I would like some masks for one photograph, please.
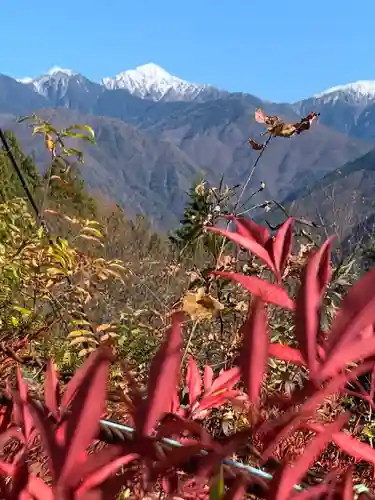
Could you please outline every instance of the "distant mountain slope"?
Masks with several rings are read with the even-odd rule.
[[[292,215],[305,217],[327,225],[329,233],[335,232],[341,240],[348,242],[351,238],[353,244],[368,231],[375,232],[375,227],[373,223],[375,215],[375,198],[374,194],[375,178],[375,149],[370,152],[338,169],[328,174],[309,189],[304,190],[297,194],[296,198],[285,203]]]
[[[289,139],[275,138],[270,144],[253,176],[252,183],[245,198],[264,181],[267,187],[257,200],[295,198],[295,193],[351,160],[358,158],[373,148],[372,143],[338,132],[347,123],[351,135],[356,135],[354,128],[359,110],[372,104],[369,96],[366,101],[345,98],[347,91],[336,91],[292,105],[267,102],[249,94],[214,91],[210,86],[190,84],[168,74],[152,64],[115,78],[115,83],[98,84],[73,71],[53,68],[48,74],[22,82],[0,75],[0,114],[7,115],[6,119],[0,117],[0,122],[10,122],[9,117],[49,108],[48,114],[56,124],[88,123],[93,125],[98,138],[98,147],[87,149],[87,165],[84,169],[84,176],[92,189],[101,189],[129,211],[146,213],[159,225],[166,227],[176,223],[181,214],[185,200],[185,191],[203,174],[214,184],[224,174],[226,183],[233,185],[243,183],[248,176],[257,155],[248,145],[249,136],[258,139],[264,129],[254,121],[254,111],[261,106],[266,113],[278,115],[288,121],[294,121],[318,106],[322,116],[309,132]],[[21,127],[21,142],[43,162],[39,146],[35,146],[29,130]],[[346,108],[347,118],[341,120],[334,116],[338,100]],[[375,130],[375,123],[369,125],[369,130]],[[157,89],[164,92],[163,96],[156,94]]]
[[[58,109],[39,111],[39,115],[51,121],[59,128],[74,123],[83,123],[91,125],[96,132],[97,146],[88,146],[84,143],[79,144],[85,155],[85,164],[81,166],[81,172],[90,189],[99,190],[126,208],[127,213],[133,215],[137,213],[147,214],[155,225],[165,228],[176,224],[185,204],[185,192],[190,188],[192,180],[198,180],[201,173],[198,166],[190,158],[171,143],[159,140],[118,120],[105,117],[97,117],[90,115],[83,115],[75,111]],[[48,160],[44,146],[38,138],[32,137],[29,129],[24,125],[17,124],[13,121],[4,120],[0,119],[0,124],[16,132],[26,152],[31,154],[41,168]]]

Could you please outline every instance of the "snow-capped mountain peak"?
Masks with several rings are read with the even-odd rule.
[[[175,99],[195,99],[203,90],[211,88],[209,85],[197,84],[189,82],[172,75],[159,66],[153,63],[149,63],[137,67],[132,70],[128,70],[120,73],[113,78],[103,78],[102,83],[108,90],[119,89],[124,89],[128,91],[132,94],[142,98],[148,98],[157,101],[168,96]]]
[[[324,98],[328,100],[336,100],[345,96],[350,99],[358,102],[362,101],[366,101],[375,99],[375,80],[362,80],[359,81],[343,85],[334,86],[318,94],[313,95],[313,98]]]
[[[61,95],[65,94],[70,81],[73,78],[77,80],[83,77],[77,73],[69,69],[65,69],[58,66],[54,66],[47,71],[46,73],[34,78],[28,78],[18,79],[19,82],[32,86],[34,90],[45,97],[49,97],[52,91]]]
[[[159,66],[153,63],[148,63],[120,73],[112,78],[103,78],[100,83],[103,90],[105,89],[112,90],[123,89],[136,96],[143,99],[149,99],[155,101],[165,100],[174,101],[188,101],[197,99],[199,100],[217,97],[225,92],[207,84],[197,84],[189,82],[172,75]],[[23,78],[17,80],[21,83],[32,86],[34,90],[45,97],[50,97],[52,92],[55,95],[64,96],[71,85],[85,87],[92,85],[98,85],[88,80],[80,74],[68,69],[64,69],[58,66],[54,66],[44,74],[34,78]]]
[[[64,69],[57,66],[53,66],[50,70],[47,71],[46,75],[53,76],[61,75],[70,76],[75,76],[77,73],[69,69]]]

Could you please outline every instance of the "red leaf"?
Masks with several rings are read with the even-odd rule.
[[[158,463],[154,466],[153,473],[158,475],[162,475],[169,469],[175,468],[185,463],[190,459],[195,456],[201,454],[201,443],[195,444],[182,446],[166,452],[166,456]]]
[[[204,381],[204,392],[206,393],[210,391],[212,385],[213,377],[213,372],[212,368],[208,365],[207,364],[204,368],[203,383]]]
[[[206,396],[199,402],[198,406],[194,409],[193,414],[193,418],[202,418],[201,413],[205,412],[214,408],[218,408],[222,406],[241,393],[237,390],[224,390],[219,393],[213,393]]]
[[[312,383],[310,383],[300,390],[293,393],[293,398],[288,400],[288,408],[277,420],[267,424],[263,432],[267,432],[274,431],[275,427],[280,430],[274,437],[263,452],[263,457],[265,460],[271,456],[272,452],[281,440],[287,437],[298,424],[301,419],[314,416],[319,405],[331,395],[342,392],[347,383],[356,379],[360,375],[368,372],[373,368],[373,363],[367,362],[355,368],[349,372],[339,374],[328,382],[324,387],[318,388]],[[296,412],[295,405],[301,405],[300,409]]]
[[[263,111],[260,107],[255,113],[255,120],[257,123],[264,124],[265,122],[265,116]]]
[[[243,341],[240,358],[240,364],[243,381],[247,389],[249,400],[253,403],[257,403],[258,401],[264,375],[266,370],[268,353],[269,335],[267,325],[267,317],[264,302],[260,299],[256,299],[252,301],[249,315],[241,329],[243,333]]]
[[[172,394],[170,409],[169,409],[168,413],[177,414],[179,414],[181,410],[180,402],[177,388],[176,387]]]
[[[295,334],[298,341],[301,352],[308,365],[311,372],[311,376],[315,377],[318,369],[317,342],[317,337],[320,326],[320,319],[319,312],[322,294],[326,285],[323,281],[322,277],[327,275],[326,269],[329,264],[329,260],[327,254],[329,255],[332,238],[326,241],[319,250],[314,253],[310,254],[302,276],[301,283],[297,296],[295,314]]]
[[[167,437],[168,438],[184,435],[186,435],[186,431],[190,435],[197,436],[199,441],[202,446],[210,446],[212,443],[212,439],[209,433],[205,430],[203,426],[196,422],[192,420],[188,420],[183,418],[178,417],[173,421],[166,422],[161,424],[157,431],[157,437],[158,439]]]
[[[226,217],[236,223],[237,230],[240,235],[244,237],[252,239],[260,245],[264,246],[271,237],[269,231],[264,227],[255,223],[252,219],[243,217],[236,217],[231,215]]]
[[[21,421],[16,422],[24,427],[24,433],[27,441],[30,440],[33,433],[34,423],[29,411],[27,403],[28,395],[28,387],[24,380],[23,380],[20,368],[17,365],[17,380],[18,394],[15,395],[14,400],[15,407],[16,421],[21,418]]]
[[[138,458],[138,454],[128,454],[121,457],[115,459],[100,467],[87,477],[85,479],[82,484],[79,488],[76,493],[78,499],[89,491],[100,485],[110,477],[116,473],[120,467],[128,464]]]
[[[237,233],[224,230],[219,228],[213,227],[206,227],[206,229],[217,233],[228,238],[238,245],[247,249],[255,255],[267,265],[271,271],[276,272],[273,261],[271,257],[265,248],[254,240],[243,236]]]
[[[318,251],[318,253],[323,250],[320,261],[319,265],[318,276],[319,284],[321,292],[321,296],[323,296],[326,290],[326,288],[331,278],[332,273],[331,260],[331,252],[332,244],[336,237],[332,236],[326,240],[322,246]]]
[[[280,470],[276,472],[270,484],[270,490],[278,500],[289,500],[291,492],[295,485],[299,483],[316,459],[326,446],[332,440],[332,434],[339,431],[349,418],[349,414],[343,414],[333,423],[325,426],[323,431],[314,438],[306,447],[303,454],[298,457],[291,465],[289,461],[284,463]]]
[[[272,254],[274,265],[275,271],[276,269],[278,279],[280,280],[285,267],[292,248],[293,234],[293,224],[294,220],[292,218],[288,218],[276,233],[275,237],[272,241]]]
[[[53,492],[49,486],[41,479],[30,474],[28,480],[27,489],[28,493],[36,500],[54,500]],[[0,462],[0,473],[4,475],[9,476],[13,478],[17,470],[15,465],[1,461]]]
[[[335,318],[328,336],[327,349],[327,359],[329,354],[335,351],[345,344],[349,342],[369,325],[375,323],[375,290],[374,286],[375,276],[375,267],[361,279],[354,284],[343,300],[340,309]]]
[[[290,310],[294,310],[295,304],[284,289],[254,276],[247,276],[239,273],[215,271],[211,273],[224,279],[231,279],[244,287],[251,293],[265,302],[273,304]]]
[[[75,374],[68,384],[62,398],[61,408],[60,409],[62,412],[66,410],[69,405],[72,401],[81,385],[83,380],[86,376],[86,372],[91,369],[91,365],[96,363],[97,357],[103,356],[104,349],[100,350],[98,349],[88,358],[84,364]],[[111,362],[115,359],[110,350],[110,349],[105,348],[105,355],[110,358]]]
[[[137,431],[144,436],[149,435],[162,416],[169,411],[171,403],[173,392],[178,385],[181,357],[182,340],[181,329],[181,324],[183,321],[183,313],[178,312],[172,315],[172,325],[167,335],[167,339],[161,346],[152,361],[149,376],[148,391],[148,395],[145,407],[140,409],[137,421]]]
[[[352,500],[354,499],[353,480],[353,472],[351,467],[346,473],[343,480],[342,489],[342,500]]]
[[[56,485],[68,486],[71,473],[77,465],[77,457],[82,456],[97,434],[99,429],[99,422],[104,410],[106,397],[107,383],[109,365],[113,358],[111,351],[103,348],[98,348],[88,359],[80,370],[83,374],[71,405],[71,412],[67,420],[64,448],[64,462],[60,470],[55,471],[55,479]]]
[[[303,357],[299,350],[289,346],[290,345],[275,343],[271,343],[268,347],[268,355],[275,357],[281,360],[286,362],[290,362],[302,366],[306,366],[306,362]]]
[[[50,360],[47,365],[44,388],[44,397],[46,406],[54,417],[57,418],[59,410],[58,410],[60,402],[60,393],[58,380],[55,368],[53,362]]]
[[[370,463],[375,467],[375,451],[368,443],[362,442],[357,439],[346,433],[341,431],[336,433],[332,434],[332,439],[340,449],[357,460],[360,461],[365,461]],[[314,423],[308,425],[312,430],[317,432],[321,432],[324,426]]]
[[[234,367],[228,370],[221,370],[217,378],[213,382],[210,389],[209,394],[213,394],[223,390],[232,389],[235,384],[240,380],[240,371],[238,367]]]
[[[48,419],[48,411],[40,406],[38,403],[29,398],[29,408],[32,415],[35,425],[38,429],[48,456],[50,470],[52,474],[61,469],[63,459],[62,448],[56,438],[53,426],[50,419]]]
[[[193,407],[201,393],[202,387],[202,381],[197,363],[192,357],[189,357],[187,371],[186,376],[186,380],[188,388],[189,396],[189,402],[191,407]]]
[[[370,339],[358,339],[358,341],[343,346],[332,352],[327,358],[319,370],[319,378],[323,380],[333,376],[344,368],[349,362],[362,361],[371,357],[375,354],[375,336]]]

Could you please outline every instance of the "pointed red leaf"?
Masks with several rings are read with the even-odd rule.
[[[17,423],[22,426],[23,425],[26,440],[31,440],[32,432],[34,427],[34,423],[29,411],[27,403],[28,397],[28,388],[27,383],[23,380],[20,368],[17,365],[17,382],[18,394],[14,395],[15,414],[18,421],[19,418],[23,419]]]
[[[47,365],[44,388],[44,397],[46,406],[54,417],[57,418],[60,401],[60,393],[58,379],[56,371],[52,360],[50,360]]]
[[[243,217],[227,216],[227,218],[235,222],[237,229],[238,233],[242,236],[252,239],[258,243],[259,245],[264,246],[271,237],[269,231],[264,227],[255,223],[252,219]]]
[[[318,370],[317,341],[317,337],[320,327],[320,317],[319,313],[322,295],[326,282],[322,287],[323,281],[321,276],[326,276],[327,272],[326,269],[329,264],[329,260],[327,254],[329,255],[332,238],[326,241],[318,251],[310,254],[302,276],[301,283],[297,296],[295,314],[295,333],[302,354],[307,363],[313,378]]]
[[[291,252],[293,239],[293,224],[294,220],[292,218],[288,218],[281,227],[280,227],[272,241],[272,254],[274,265],[279,279],[280,281],[288,259]]]
[[[53,492],[49,486],[41,479],[32,475],[29,475],[27,487],[27,490],[34,500],[54,500]],[[13,478],[16,473],[17,469],[15,464],[11,464],[6,462],[0,461],[0,474],[12,477]]]
[[[240,363],[242,378],[248,393],[249,399],[252,403],[257,404],[267,364],[269,337],[266,312],[264,302],[260,299],[254,299],[251,304],[249,315],[241,329],[243,336],[243,341],[240,358]]]
[[[306,366],[306,362],[303,357],[300,351],[297,349],[285,344],[271,343],[268,347],[268,355],[275,357],[281,360],[286,362],[290,362],[302,366]]]
[[[332,273],[331,260],[331,254],[333,241],[335,240],[336,236],[332,236],[326,240],[322,246],[317,252],[321,252],[321,256],[318,273],[319,286],[321,291],[321,296],[323,296],[326,290],[328,284],[331,278]]]
[[[275,272],[273,261],[271,257],[265,248],[254,240],[241,235],[237,233],[224,230],[219,228],[213,227],[206,227],[206,229],[217,233],[222,235],[231,240],[238,245],[250,251],[267,265],[271,271]]]
[[[101,348],[103,349],[98,349],[92,354],[88,358],[82,367],[77,371],[73,377],[69,382],[66,387],[65,391],[62,398],[61,406],[60,410],[63,412],[65,411],[75,397],[78,390],[81,386],[82,382],[86,377],[87,371],[91,370],[92,365],[96,364],[98,358],[100,359],[105,355],[110,361],[114,361],[115,359],[112,353],[109,348]]]
[[[57,470],[55,476],[56,485],[64,485],[66,488],[69,484],[70,474],[77,465],[77,457],[81,456],[93,441],[98,432],[100,424],[100,419],[104,411],[106,398],[108,373],[109,366],[113,358],[111,351],[105,348],[98,348],[88,359],[80,370],[84,375],[81,379],[71,405],[71,411],[67,419],[64,448],[64,463],[61,468],[61,470]]]
[[[263,280],[255,276],[247,276],[239,273],[215,271],[210,274],[226,279],[230,279],[240,284],[247,289],[250,293],[268,303],[273,304],[293,311],[295,304],[284,289],[278,286]]]
[[[126,454],[124,446],[111,444],[111,445],[104,448],[97,452],[89,454],[84,462],[71,473],[69,480],[70,488],[74,490],[88,477],[109,463],[125,455]]]
[[[375,451],[368,443],[362,442],[348,434],[341,431],[336,433],[332,434],[332,439],[340,449],[357,460],[360,461],[365,461],[370,463],[375,467]],[[323,427],[321,424],[312,423],[308,425],[313,431],[320,432],[322,431]]]
[[[353,470],[351,467],[346,473],[343,479],[342,490],[342,500],[354,500],[353,477]]]
[[[356,341],[342,346],[330,354],[319,370],[319,379],[324,380],[333,376],[347,366],[348,363],[359,361],[362,361],[375,355],[375,336],[369,339],[362,339],[360,338]]]
[[[238,367],[234,367],[228,370],[221,370],[217,378],[213,382],[210,389],[209,394],[213,394],[218,392],[224,390],[232,389],[234,385],[238,383],[240,379],[240,371]]]
[[[63,451],[55,434],[54,426],[48,416],[48,410],[42,407],[35,401],[29,398],[29,408],[33,418],[33,421],[39,432],[43,442],[44,447],[47,453],[50,470],[54,478],[57,471],[61,469],[64,458],[63,455]]]
[[[204,384],[204,392],[207,393],[210,391],[212,385],[213,379],[213,372],[212,368],[208,365],[205,365],[204,370],[203,380]]]
[[[375,267],[353,285],[343,300],[340,309],[335,318],[328,336],[327,348],[327,357],[342,346],[349,342],[369,325],[375,323],[375,289],[374,285],[375,279]]]
[[[198,366],[195,360],[191,357],[189,357],[187,370],[186,377],[186,381],[188,389],[189,395],[189,401],[191,408],[195,404],[201,393],[202,387],[202,381]]]
[[[229,402],[232,399],[238,396],[241,393],[237,390],[223,390],[222,392],[209,394],[202,399],[196,407],[193,412],[193,418],[202,418],[201,413],[205,412],[214,408],[218,408]]]
[[[169,413],[176,414],[180,414],[181,410],[180,402],[177,388],[175,388],[175,389],[172,393],[170,408],[168,412]]]
[[[210,446],[212,443],[212,438],[210,435],[202,425],[193,420],[177,417],[175,420],[162,423],[157,432],[157,438],[172,438],[178,436],[185,435],[187,433],[192,436],[197,436],[198,441],[200,442],[202,446]]]
[[[349,419],[349,414],[343,414],[334,422],[325,426],[323,431],[316,436],[306,447],[303,454],[298,457],[292,465],[288,460],[284,463],[280,470],[276,472],[270,484],[270,491],[273,491],[274,497],[278,500],[289,500],[291,492],[295,485],[299,483],[316,459],[326,446],[332,439],[332,434],[339,431]]]
[[[189,461],[193,457],[201,454],[202,447],[200,443],[195,444],[187,445],[176,448],[166,453],[165,457],[159,462],[154,466],[153,472],[156,475],[162,475],[166,471],[179,466]]]
[[[84,480],[82,484],[78,489],[76,493],[77,498],[83,497],[83,495],[105,482],[108,478],[116,473],[120,467],[128,464],[138,458],[138,454],[128,454],[112,460],[98,468],[88,476]]]
[[[332,394],[341,393],[344,389],[347,383],[354,380],[363,373],[367,373],[373,368],[373,363],[367,362],[345,373],[341,373],[329,381],[326,385],[318,389],[312,382],[300,390],[295,391],[292,399],[288,398],[288,403],[286,411],[275,421],[266,424],[262,432],[266,433],[273,432],[273,437],[263,452],[264,461],[271,456],[273,451],[280,441],[288,436],[296,427],[303,418],[314,416],[319,406]],[[296,413],[295,405],[301,405],[299,410]],[[275,427],[277,431],[275,436]]]
[[[181,353],[182,343],[181,326],[184,317],[183,313],[178,312],[172,315],[172,325],[167,335],[166,339],[153,359],[150,368],[147,400],[137,419],[137,431],[144,436],[149,435],[162,416],[169,411],[171,403],[173,392],[178,385],[181,360],[182,358]]]

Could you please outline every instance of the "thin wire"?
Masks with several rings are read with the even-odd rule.
[[[19,179],[29,201],[35,213],[36,219],[40,221],[47,236],[49,235],[49,231],[46,223],[44,219],[42,220],[40,212],[32,194],[30,190],[19,166],[12,152],[5,135],[2,129],[0,127],[0,139],[3,145],[5,151],[8,156],[13,167]]]
[[[237,468],[242,470],[248,473],[253,476],[268,480],[272,480],[273,476],[269,473],[257,468],[229,459],[224,459],[223,464]],[[135,429],[130,426],[117,423],[109,420],[104,419],[99,422],[105,426],[110,427],[124,431],[130,433],[134,433]],[[182,447],[183,445],[177,441],[167,438],[162,438],[161,441],[173,447]],[[294,488],[298,491],[303,491],[303,488],[299,485],[295,485]],[[200,452],[204,455],[207,454],[207,451],[202,449]]]

